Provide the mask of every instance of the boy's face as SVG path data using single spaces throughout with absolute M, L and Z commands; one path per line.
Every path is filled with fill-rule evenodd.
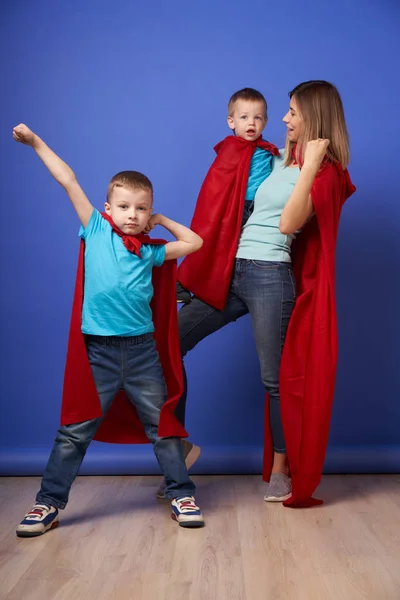
M 113 220 L 116 226 L 126 234 L 134 235 L 142 232 L 145 228 L 151 216 L 152 210 L 152 193 L 147 190 L 138 189 L 136 190 L 124 187 L 114 187 L 108 202 L 105 203 L 105 211 Z
M 265 104 L 261 101 L 255 100 L 242 100 L 240 99 L 235 103 L 233 115 L 228 116 L 228 124 L 230 129 L 234 130 L 236 135 L 246 140 L 251 141 L 255 140 L 260 136 L 266 125 L 267 121 L 265 113 Z

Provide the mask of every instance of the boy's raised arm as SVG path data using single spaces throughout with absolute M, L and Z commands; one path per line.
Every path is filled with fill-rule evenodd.
M 44 141 L 25 125 L 21 124 L 13 129 L 13 138 L 18 142 L 31 146 L 56 180 L 66 191 L 74 207 L 83 226 L 86 227 L 94 210 L 86 195 L 80 186 L 72 169 L 46 145 Z

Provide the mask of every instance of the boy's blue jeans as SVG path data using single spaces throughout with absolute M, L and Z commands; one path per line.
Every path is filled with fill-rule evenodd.
M 36 497 L 36 502 L 44 502 L 63 510 L 67 504 L 71 486 L 76 477 L 87 449 L 119 389 L 124 389 L 129 399 L 135 406 L 148 438 L 153 445 L 154 451 L 166 481 L 166 498 L 170 500 L 177 497 L 194 495 L 195 486 L 188 475 L 182 450 L 181 439 L 176 437 L 164 438 L 158 437 L 157 432 L 161 408 L 166 399 L 166 388 L 161 366 L 153 335 L 152 333 L 130 337 L 116 337 L 86 336 L 88 356 L 102 409 L 103 417 L 59 428 L 42 480 L 41 488 Z

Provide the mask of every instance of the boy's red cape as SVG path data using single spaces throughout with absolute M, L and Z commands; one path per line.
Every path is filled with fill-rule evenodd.
M 333 400 L 338 348 L 335 291 L 335 252 L 341 208 L 346 200 L 355 190 L 347 170 L 343 170 L 339 164 L 323 163 L 312 187 L 311 193 L 315 216 L 303 229 L 296 240 L 293 255 L 293 263 L 297 286 L 297 298 L 290 322 L 284 347 L 280 371 L 280 395 L 283 426 L 292 480 L 292 496 L 283 504 L 288 507 L 307 507 L 323 503 L 312 496 L 320 482 L 327 448 L 331 413 Z M 273 456 L 269 425 L 269 404 L 267 398 L 265 414 L 265 436 L 263 478 L 269 482 Z
M 176 261 L 165 261 L 162 266 L 153 269 L 152 279 L 154 290 L 154 294 L 151 305 L 155 330 L 154 335 L 167 387 L 168 397 L 161 411 L 158 434 L 161 438 L 173 436 L 186 437 L 187 433 L 173 414 L 183 390 L 183 383 L 176 306 Z M 84 241 L 81 240 L 79 259 L 73 303 L 64 380 L 61 416 L 61 425 L 67 425 L 101 417 L 102 413 L 87 354 L 84 337 L 81 331 L 84 283 Z M 94 438 L 99 441 L 117 443 L 147 443 L 148 441 L 135 409 L 129 401 L 124 391 L 119 391 Z M 165 244 L 165 240 L 155 240 L 145 235 L 125 235 L 116 227 L 108 216 L 103 215 L 110 223 L 117 234 L 121 236 L 127 249 L 140 255 L 140 244 Z
M 236 136 L 228 136 L 214 148 L 217 156 L 210 168 L 201 188 L 190 228 L 203 238 L 203 245 L 201 249 L 185 258 L 178 269 L 178 280 L 197 297 L 206 303 L 220 310 L 224 307 L 229 288 L 240 232 L 251 159 L 256 148 L 260 147 L 274 155 L 279 155 L 279 150 L 274 146 L 260 137 L 255 141 L 248 141 Z

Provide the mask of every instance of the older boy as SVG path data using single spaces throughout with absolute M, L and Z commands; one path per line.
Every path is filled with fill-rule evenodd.
M 79 307 L 81 332 L 73 332 L 72 322 L 64 388 L 62 424 L 58 431 L 34 506 L 17 527 L 17 535 L 21 537 L 38 536 L 58 525 L 58 511 L 66 506 L 71 488 L 89 444 L 99 429 L 104 428 L 114 400 L 124 390 L 126 398 L 135 408 L 134 412 L 153 448 L 166 480 L 166 496 L 171 503 L 173 517 L 182 527 L 200 527 L 205 523 L 193 496 L 195 488 L 187 473 L 180 436 L 187 434 L 174 420 L 158 353 L 156 346 L 150 301 L 153 295 L 152 268 L 197 250 L 202 246 L 202 239 L 189 229 L 159 214 L 152 215 L 153 192 L 151 182 L 141 173 L 129 170 L 118 174 L 110 181 L 104 215 L 100 213 L 90 203 L 71 169 L 29 128 L 21 124 L 12 131 L 14 139 L 33 148 L 53 176 L 65 188 L 82 224 L 80 235 L 84 243 L 84 264 L 83 305 L 79 306 L 79 276 L 77 281 L 73 318 Z M 164 244 L 140 234 L 158 224 L 162 225 L 176 237 L 177 241 Z M 71 390 L 84 387 L 82 402 L 78 402 Z M 78 357 L 71 348 L 85 349 Z M 72 368 L 80 372 L 71 375 Z M 128 410 L 125 422 L 130 419 Z M 83 280 L 83 264 L 80 271 Z

